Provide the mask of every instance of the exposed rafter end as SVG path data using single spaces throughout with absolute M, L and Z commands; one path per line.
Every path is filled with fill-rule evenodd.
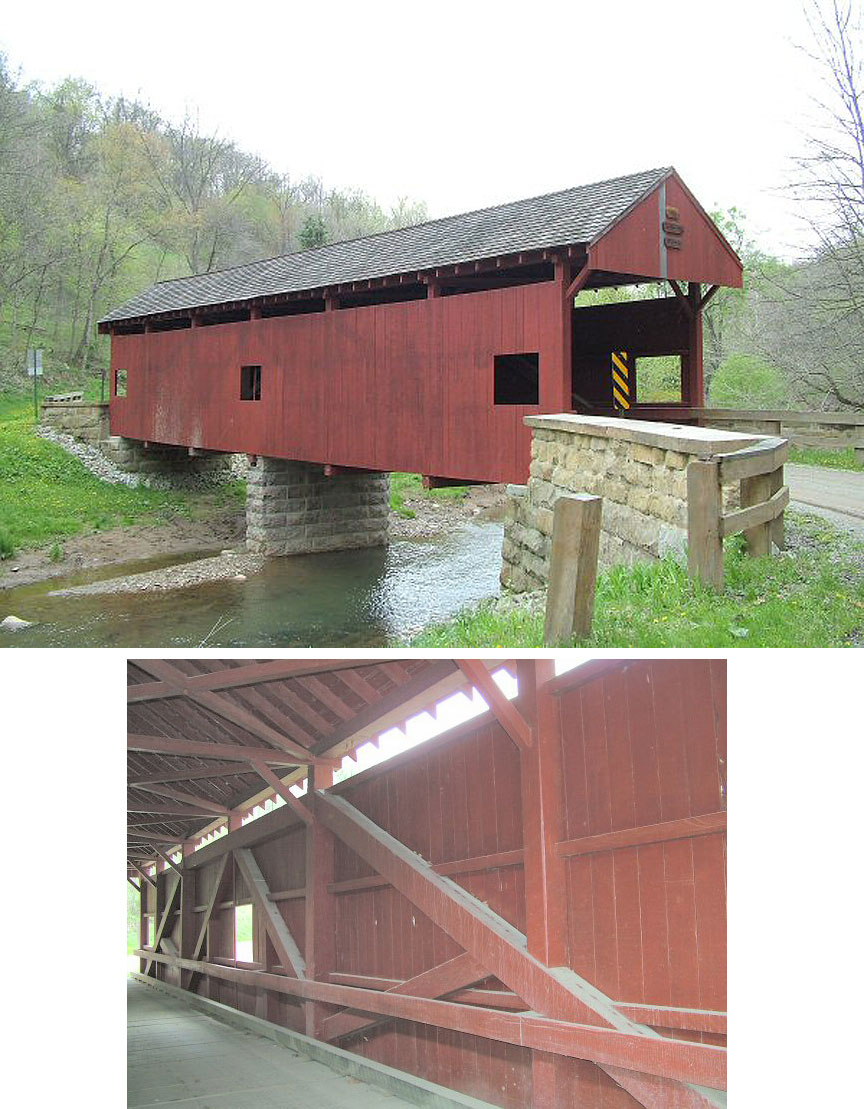
M 564 298 L 567 301 L 571 300 L 584 288 L 593 272 L 593 267 L 588 263 L 586 263 L 571 282 L 567 288 Z
M 533 743 L 532 729 L 530 724 L 518 709 L 503 693 L 482 661 L 473 659 L 458 659 L 458 665 L 468 679 L 479 691 L 498 721 L 517 746 L 529 750 Z

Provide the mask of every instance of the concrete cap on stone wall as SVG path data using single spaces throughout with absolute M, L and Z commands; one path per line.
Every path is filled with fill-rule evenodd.
M 716 429 L 643 420 L 562 413 L 524 417 L 524 423 L 530 428 L 626 441 L 692 455 L 705 456 L 737 450 L 754 444 L 766 438 L 762 435 L 748 434 Z

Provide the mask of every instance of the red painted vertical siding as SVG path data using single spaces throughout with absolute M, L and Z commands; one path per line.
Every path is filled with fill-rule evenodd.
M 128 396 L 111 399 L 111 432 L 135 439 L 390 471 L 396 470 L 488 481 L 525 481 L 530 457 L 530 435 L 521 418 L 543 410 L 541 405 L 495 406 L 493 402 L 494 354 L 539 352 L 541 368 L 554 358 L 562 308 L 552 282 L 541 284 L 424 300 L 147 334 L 115 336 L 112 341 L 112 369 L 128 370 Z M 262 365 L 262 401 L 240 401 L 240 366 Z

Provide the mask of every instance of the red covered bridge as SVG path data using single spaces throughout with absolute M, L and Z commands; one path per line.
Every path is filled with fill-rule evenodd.
M 742 263 L 673 168 L 657 169 L 217 272 L 159 283 L 104 318 L 99 330 L 112 336 L 112 433 L 138 440 L 371 471 L 409 471 L 440 479 L 522 483 L 527 475 L 531 445 L 525 415 L 634 406 L 636 358 L 677 354 L 681 361 L 681 405 L 703 405 L 701 309 L 718 286 L 742 286 Z M 574 300 L 580 290 L 666 281 L 670 296 L 576 310 Z M 630 379 L 613 378 L 612 352 L 628 355 Z

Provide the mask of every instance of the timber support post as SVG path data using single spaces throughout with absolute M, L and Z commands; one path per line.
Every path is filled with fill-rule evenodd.
M 718 462 L 714 460 L 693 460 L 687 468 L 688 522 L 688 572 L 691 577 L 717 590 L 722 590 L 724 580 L 722 539 L 720 533 L 720 520 L 722 512 L 722 501 Z
M 305 825 L 305 953 L 307 978 L 328 982 L 328 977 L 336 968 L 336 930 L 337 912 L 335 895 L 327 888 L 335 881 L 335 836 L 316 816 L 317 799 L 316 790 L 332 786 L 333 769 L 325 767 L 309 767 L 306 802 L 311 811 L 313 819 Z M 333 1007 L 310 999 L 305 1004 L 305 1034 L 314 1038 L 323 1038 L 322 1024 L 333 1012 Z
M 561 495 L 555 503 L 549 577 L 545 615 L 544 642 L 546 646 L 569 645 L 573 638 L 582 639 L 590 635 L 593 621 L 603 498 L 586 494 Z

